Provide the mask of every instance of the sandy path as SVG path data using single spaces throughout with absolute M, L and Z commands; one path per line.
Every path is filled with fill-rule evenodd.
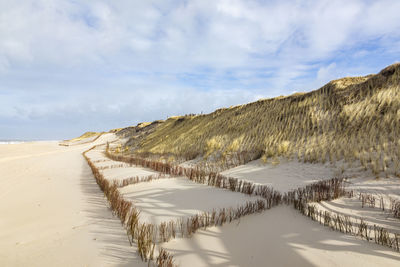
M 70 147 L 59 147 L 56 142 L 38 142 L 0 146 L 0 266 L 144 266 L 131 246 L 118 219 L 112 216 L 87 164 L 80 153 L 93 144 Z
M 190 239 L 179 239 L 163 244 L 164 248 L 173 253 L 175 261 L 182 266 L 311 266 L 364 266 L 399 266 L 400 254 L 389 249 L 351 236 L 332 231 L 305 217 L 290 207 L 280 206 L 259 214 L 247 216 L 240 219 L 240 223 L 233 222 L 222 227 L 213 227 L 206 230 L 200 230 Z

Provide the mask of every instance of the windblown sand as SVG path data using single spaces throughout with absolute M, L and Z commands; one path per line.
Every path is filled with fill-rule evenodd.
M 190 239 L 179 239 L 163 244 L 163 247 L 173 254 L 176 261 L 181 266 L 289 266 L 348 266 L 352 267 L 359 266 L 399 266 L 400 254 L 384 247 L 333 231 L 314 222 L 305 217 L 290 207 L 280 206 L 259 214 L 251 215 L 241 218 L 239 222 L 234 222 L 221 227 L 213 227 L 206 230 L 200 230 Z
M 195 183 L 184 177 L 163 177 L 163 178 L 151 181 L 126 186 L 119 189 L 125 199 L 130 200 L 140 212 L 140 221 L 150 223 L 157 224 L 191 216 L 205 211 L 210 213 L 214 210 L 218 211 L 223 208 L 235 208 L 246 203 L 248 201 L 255 201 L 262 198 L 243 194 L 224 189 L 212 187 L 202 184 Z M 105 146 L 100 146 L 90 151 L 86 154 L 94 163 L 98 167 L 116 167 L 100 170 L 107 180 L 122 180 L 131 177 L 139 177 L 139 179 L 150 175 L 158 176 L 157 172 L 138 166 L 130 165 L 116 161 L 110 160 L 104 155 Z
M 105 167 L 111 167 L 113 168 L 101 170 L 105 178 L 109 180 L 121 180 L 133 177 L 137 177 L 142 178 L 153 175 L 158 177 L 159 173 L 148 169 L 137 166 L 131 166 L 128 164 L 116 161 L 110 160 L 106 157 L 104 153 L 105 149 L 105 146 L 100 146 L 90 151 L 86 154 L 94 163 L 98 168 Z M 119 167 L 121 165 L 124 167 Z
M 382 227 L 391 231 L 389 232 L 400 234 L 400 220 L 394 217 L 392 213 L 388 211 L 389 206 L 387 206 L 385 210 L 380 209 L 379 206 L 373 207 L 369 207 L 368 205 L 362 206 L 361 200 L 355 197 L 351 198 L 342 198 L 336 199 L 332 201 L 323 201 L 319 203 L 314 203 L 319 210 L 324 211 L 333 212 L 337 213 L 341 215 L 345 215 L 350 217 L 352 222 L 359 223 L 362 218 L 366 223 L 372 226 L 375 225 Z
M 60 146 L 55 142 L 37 142 L 8 145 L 0 145 L 0 215 L 0 266 L 145 266 L 130 245 L 119 220 L 113 216 L 102 193 L 98 187 L 88 166 L 81 153 L 94 144 L 69 147 Z
M 158 224 L 165 221 L 175 220 L 179 218 L 184 218 L 198 214 L 204 211 L 212 212 L 214 210 L 218 211 L 223 208 L 235 208 L 249 201 L 253 202 L 262 198 L 253 197 L 240 193 L 234 192 L 224 189 L 217 188 L 195 183 L 185 178 L 168 178 L 127 186 L 120 189 L 126 199 L 130 199 L 140 211 L 140 219 L 143 221 Z
M 107 203 L 81 153 L 94 145 L 116 140 L 114 135 L 105 134 L 92 143 L 76 144 L 68 147 L 60 146 L 55 142 L 38 142 L 0 146 L 0 208 L 0 266 L 147 266 L 138 258 L 135 247 L 131 247 L 119 219 L 112 215 Z M 182 266 L 393 266 L 399 266 L 400 254 L 387 248 L 334 231 L 308 219 L 290 207 L 280 206 L 259 214 L 247 216 L 224 226 L 200 230 L 189 239 L 176 239 L 161 245 L 173 254 L 176 262 Z M 142 211 L 141 215 L 144 220 L 155 222 L 190 215 L 204 210 L 238 205 L 251 197 L 229 191 L 192 183 L 184 178 L 171 178 L 131 185 L 119 190 Z M 223 174 L 270 185 L 281 191 L 303 186 L 321 178 L 330 178 L 335 175 L 334 170 L 316 165 L 298 164 L 266 166 L 251 163 L 227 171 Z M 123 164 L 122 167 L 101 170 L 107 179 L 121 179 L 138 176 L 143 177 L 156 173 L 151 170 Z M 388 193 L 397 196 L 398 181 L 375 181 L 362 179 L 355 180 L 351 186 L 367 191 L 373 188 L 380 194 Z M 105 159 L 103 152 L 105 146 L 101 146 L 91 154 L 100 166 L 114 166 L 122 163 Z M 352 203 L 342 203 L 338 200 L 330 206 L 342 205 L 342 212 L 348 212 L 347 206 L 352 207 Z M 386 225 L 396 230 L 398 222 Z M 371 218 L 380 221 L 381 217 L 370 214 Z M 356 210 L 356 212 L 368 212 L 369 210 Z
M 357 167 L 347 168 L 342 167 L 342 162 L 335 165 L 328 163 L 324 164 L 318 163 L 306 163 L 300 162 L 296 159 L 289 160 L 282 158 L 278 164 L 272 164 L 271 162 L 263 163 L 260 159 L 252 161 L 244 165 L 229 169 L 222 172 L 223 175 L 250 181 L 261 184 L 267 185 L 272 187 L 276 190 L 282 192 L 286 192 L 325 179 L 330 179 L 336 177 L 350 177 L 364 175 L 366 173 L 361 173 Z
M 333 212 L 343 215 L 350 216 L 352 222 L 359 223 L 362 218 L 366 223 L 372 226 L 376 225 L 391 231 L 389 232 L 400 234 L 400 220 L 394 217 L 391 211 L 392 200 L 400 201 L 400 179 L 396 177 L 386 178 L 369 178 L 359 177 L 348 180 L 347 190 L 354 190 L 354 197 L 350 198 L 345 197 L 329 201 L 323 201 L 319 203 L 314 203 L 319 210 Z M 360 192 L 362 194 L 371 196 L 375 198 L 375 202 L 373 206 L 368 203 L 363 204 L 359 196 Z
M 361 177 L 354 178 L 349 180 L 349 184 L 347 187 L 348 190 L 353 190 L 357 193 L 369 194 L 373 195 L 377 198 L 383 197 L 386 207 L 388 207 L 391 199 L 395 200 L 400 201 L 400 181 L 399 177 L 389 177 L 371 178 L 374 176 L 370 176 L 370 178 L 368 179 Z

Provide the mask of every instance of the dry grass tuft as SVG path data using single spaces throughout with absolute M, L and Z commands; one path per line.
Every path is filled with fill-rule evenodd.
M 157 260 L 156 262 L 158 267 L 172 267 L 176 266 L 174 263 L 173 257 L 167 251 L 162 248 L 161 248 L 158 255 Z
M 328 201 L 344 196 L 352 198 L 354 194 L 353 191 L 346 191 L 344 188 L 344 179 L 333 178 L 333 179 L 327 181 L 323 181 L 310 185 L 305 188 L 300 188 L 287 193 L 283 198 L 284 202 L 287 204 L 292 204 L 295 209 L 299 210 L 302 214 L 323 225 L 329 227 L 333 230 L 338 231 L 359 237 L 368 241 L 374 240 L 375 243 L 392 248 L 396 251 L 400 252 L 400 248 L 399 244 L 400 236 L 398 233 L 391 233 L 386 229 L 373 224 L 373 226 L 368 224 L 362 219 L 352 218 L 348 216 L 333 212 L 318 210 L 316 206 L 309 203 L 313 202 Z M 369 195 L 360 195 L 363 204 L 368 203 L 375 208 L 375 199 Z M 393 206 L 396 207 L 396 201 Z M 384 208 L 381 203 L 381 208 L 384 209 Z
M 233 192 L 238 192 L 250 195 L 260 196 L 266 200 L 266 206 L 268 209 L 280 203 L 282 199 L 282 195 L 269 186 L 256 184 L 255 183 L 234 178 L 224 176 L 216 172 L 206 170 L 199 168 L 186 168 L 170 163 L 130 156 L 126 156 L 118 154 L 112 153 L 107 146 L 105 155 L 109 158 L 116 161 L 121 161 L 130 164 L 140 166 L 154 170 L 161 173 L 162 175 L 177 176 L 184 176 L 194 182 L 229 190 Z M 132 183 L 136 183 L 136 179 L 132 179 Z M 149 177 L 148 180 L 152 180 L 154 178 Z
M 345 78 L 333 81 L 319 89 L 308 93 L 263 100 L 227 109 L 220 109 L 208 115 L 189 115 L 171 118 L 162 122 L 156 122 L 145 127 L 133 127 L 125 131 L 125 137 L 131 137 L 127 145 L 129 153 L 141 158 L 164 159 L 172 157 L 177 161 L 192 159 L 199 155 L 211 162 L 216 162 L 219 167 L 226 168 L 244 163 L 263 156 L 265 160 L 269 158 L 288 157 L 296 157 L 307 162 L 320 162 L 344 160 L 348 162 L 359 161 L 366 169 L 370 169 L 378 176 L 383 173 L 400 175 L 400 159 L 400 93 L 400 64 L 383 69 L 379 74 L 353 78 Z

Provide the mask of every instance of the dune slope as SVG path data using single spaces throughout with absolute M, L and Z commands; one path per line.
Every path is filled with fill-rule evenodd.
M 169 157 L 192 159 L 199 155 L 205 158 L 209 157 L 222 163 L 242 164 L 262 156 L 266 158 L 280 156 L 295 157 L 308 162 L 334 162 L 345 159 L 348 163 L 357 160 L 366 168 L 371 170 L 377 175 L 383 172 L 400 175 L 400 123 L 400 64 L 393 64 L 377 74 L 363 77 L 344 78 L 330 82 L 319 89 L 308 93 L 266 99 L 243 105 L 221 109 L 209 114 L 180 116 L 172 117 L 163 122 L 120 132 L 131 138 L 127 143 L 127 150 L 144 155 L 165 155 Z

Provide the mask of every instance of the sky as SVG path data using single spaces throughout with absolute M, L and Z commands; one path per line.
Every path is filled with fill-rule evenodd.
M 315 90 L 331 80 L 346 76 L 360 76 L 378 72 L 388 65 L 400 61 L 400 0 L 301 0 L 274 1 L 232 0 L 154 0 L 79 1 L 75 0 L 0 0 L 0 139 L 57 140 L 75 137 L 86 131 L 102 131 L 190 113 L 208 113 L 218 108 L 247 103 L 258 99 L 291 94 L 295 92 Z

